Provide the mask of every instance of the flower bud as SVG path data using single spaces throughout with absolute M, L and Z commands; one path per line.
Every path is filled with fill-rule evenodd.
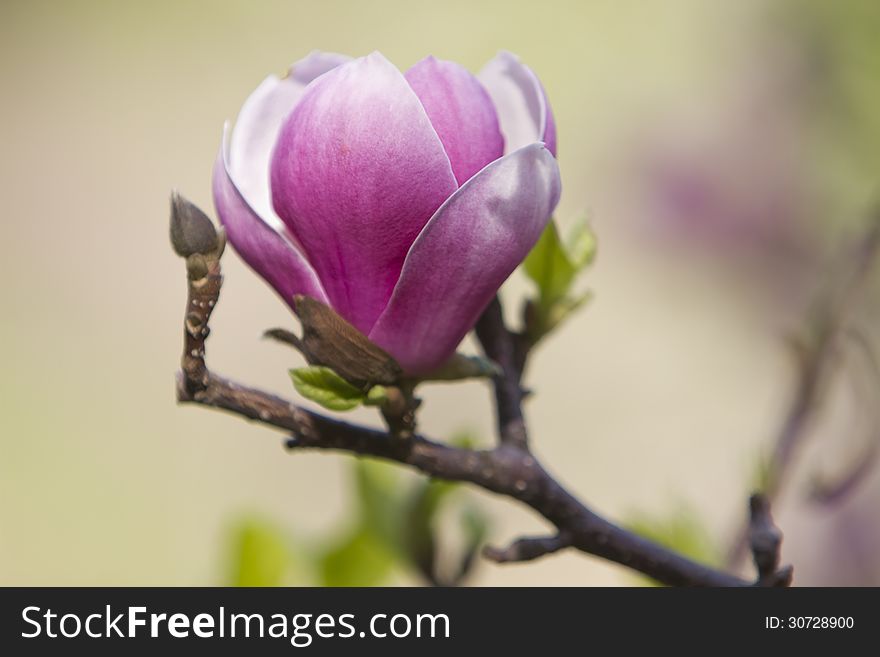
M 172 191 L 171 199 L 170 237 L 173 248 L 179 256 L 186 258 L 195 254 L 207 254 L 217 249 L 218 239 L 217 231 L 211 221 L 203 211 L 176 191 Z

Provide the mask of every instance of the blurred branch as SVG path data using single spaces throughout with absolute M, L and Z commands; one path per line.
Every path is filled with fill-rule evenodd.
M 871 220 L 866 232 L 856 245 L 854 251 L 845 262 L 853 262 L 841 282 L 833 289 L 813 320 L 811 339 L 801 355 L 799 375 L 793 399 L 778 433 L 770 460 L 767 465 L 765 489 L 762 493 L 769 503 L 775 501 L 788 478 L 798 449 L 804 440 L 816 415 L 842 340 L 880 249 L 880 213 Z M 749 524 L 747 520 L 736 532 L 728 558 L 728 567 L 735 568 L 745 555 L 749 538 Z
M 829 505 L 843 500 L 863 482 L 874 469 L 880 456 L 880 411 L 873 402 L 880 387 L 880 364 L 866 337 L 858 331 L 851 329 L 846 332 L 849 343 L 859 350 L 859 362 L 866 365 L 870 380 L 867 386 L 856 387 L 861 393 L 861 404 L 871 411 L 871 418 L 868 425 L 867 444 L 859 450 L 858 454 L 850 459 L 850 464 L 843 474 L 832 477 L 818 473 L 814 475 L 809 494 L 811 501 L 821 504 Z
M 404 464 L 434 478 L 471 483 L 484 489 L 517 500 L 535 510 L 557 528 L 562 539 L 522 539 L 507 550 L 495 552 L 495 556 L 539 556 L 563 548 L 562 541 L 579 550 L 623 565 L 669 585 L 706 586 L 744 586 L 769 583 L 773 578 L 763 576 L 753 583 L 694 561 L 611 523 L 585 506 L 549 474 L 526 448 L 526 431 L 520 407 L 522 393 L 519 384 L 527 350 L 517 351 L 516 338 L 504 327 L 500 302 L 493 300 L 477 327 L 488 356 L 500 364 L 506 374 L 496 380 L 496 394 L 502 443 L 491 450 L 474 450 L 446 445 L 417 434 L 404 437 L 334 419 L 300 407 L 280 397 L 224 379 L 210 372 L 205 361 L 205 340 L 208 335 L 208 319 L 217 302 L 222 284 L 220 261 L 224 239 L 220 230 L 212 243 L 189 255 L 174 238 L 181 210 L 177 202 L 172 209 L 172 241 L 178 253 L 187 258 L 188 290 L 182 370 L 178 378 L 177 401 L 220 409 L 292 434 L 286 445 L 293 450 L 304 449 L 331 450 L 376 457 Z M 185 201 L 184 209 L 192 215 L 194 206 Z M 786 583 L 782 577 L 771 583 Z M 199 230 L 205 228 L 200 219 Z
M 789 471 L 796 450 L 812 418 L 824 391 L 828 373 L 833 364 L 840 338 L 847 326 L 875 260 L 880 242 L 880 218 L 877 218 L 855 249 L 853 268 L 837 292 L 833 293 L 816 320 L 815 339 L 803 365 L 802 373 L 792 405 L 778 437 L 771 467 L 772 474 L 766 493 L 771 500 L 777 495 Z
M 873 440 L 854 460 L 854 464 L 846 473 L 835 480 L 831 480 L 824 478 L 814 480 L 809 494 L 811 501 L 821 504 L 829 505 L 844 499 L 864 481 L 873 470 L 880 455 L 880 443 L 875 435 Z

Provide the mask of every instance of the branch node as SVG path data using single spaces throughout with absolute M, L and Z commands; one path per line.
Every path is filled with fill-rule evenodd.
M 493 546 L 485 546 L 483 550 L 484 557 L 497 563 L 510 563 L 530 561 L 559 551 L 572 546 L 572 539 L 566 532 L 561 532 L 554 536 L 544 537 L 525 537 L 518 539 L 504 549 Z
M 793 572 L 790 566 L 779 569 L 780 557 L 780 549 L 783 535 L 780 529 L 775 525 L 770 510 L 770 505 L 766 496 L 762 494 L 753 494 L 749 501 L 750 514 L 749 531 L 749 541 L 758 575 L 757 585 L 762 586 L 788 586 L 791 581 Z

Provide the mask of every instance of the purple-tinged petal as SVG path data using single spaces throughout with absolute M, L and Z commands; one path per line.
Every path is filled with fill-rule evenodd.
M 315 272 L 298 248 L 281 233 L 276 231 L 259 216 L 248 203 L 231 178 L 226 155 L 226 137 L 215 164 L 212 183 L 214 203 L 229 240 L 244 261 L 270 284 L 290 307 L 294 308 L 293 296 L 297 294 L 309 296 L 326 303 L 327 297 Z
M 542 97 L 544 101 L 546 109 L 546 118 L 544 132 L 542 141 L 546 144 L 545 145 L 556 158 L 557 154 L 557 135 L 555 119 L 544 89 L 540 84 Z
M 401 73 L 378 52 L 336 68 L 315 81 L 284 123 L 271 161 L 271 185 L 275 210 L 300 243 L 319 276 L 335 310 L 367 334 L 390 297 L 409 247 L 438 207 L 456 190 L 457 184 L 446 153 L 421 104 Z
M 246 201 L 261 218 L 278 230 L 283 224 L 272 209 L 269 185 L 269 164 L 270 156 L 283 121 L 287 117 L 301 97 L 305 88 L 313 79 L 352 58 L 342 55 L 315 51 L 291 66 L 287 75 L 283 79 L 273 75 L 266 78 L 246 100 L 240 111 L 231 135 L 229 150 L 229 173 Z
M 536 243 L 559 198 L 561 185 L 556 160 L 541 143 L 533 143 L 490 164 L 459 189 L 437 212 L 421 233 L 408 254 L 398 283 L 388 305 L 369 335 L 372 340 L 393 355 L 409 374 L 419 374 L 439 366 L 450 356 L 502 284 Z
M 491 99 L 479 81 L 466 69 L 456 63 L 429 57 L 417 63 L 405 73 L 405 77 L 421 102 L 448 155 L 458 184 L 464 183 L 486 165 L 502 156 L 504 151 L 504 140 L 500 131 L 496 111 Z
M 550 152 L 556 155 L 556 127 L 552 112 L 544 90 L 537 76 L 512 53 L 502 51 L 496 57 L 489 61 L 477 77 L 487 90 L 495 105 L 498 115 L 501 131 L 504 136 L 506 145 L 505 152 L 509 153 L 527 144 L 537 141 L 543 141 Z

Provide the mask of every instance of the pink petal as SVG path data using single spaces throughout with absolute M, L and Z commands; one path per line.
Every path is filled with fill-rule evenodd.
M 449 159 L 419 100 L 400 72 L 378 52 L 331 70 L 312 84 L 282 127 L 271 165 L 271 185 L 275 210 L 303 246 L 324 285 L 334 308 L 367 334 L 388 301 L 409 248 L 433 212 L 458 188 Z
M 457 181 L 462 184 L 486 165 L 502 156 L 504 151 L 504 140 L 500 132 L 495 108 L 487 92 L 476 78 L 466 69 L 455 63 L 427 57 L 405 72 L 405 77 L 421 102 L 449 157 Z
M 246 100 L 240 111 L 231 136 L 229 151 L 229 173 L 247 202 L 259 216 L 276 229 L 284 226 L 272 208 L 269 186 L 269 159 L 283 121 L 287 117 L 302 95 L 305 88 L 313 79 L 352 58 L 342 55 L 315 51 L 291 66 L 287 76 L 280 79 L 273 75 L 266 78 Z
M 509 153 L 527 144 L 537 141 L 543 141 L 552 154 L 556 155 L 556 127 L 552 112 L 543 87 L 535 74 L 510 52 L 501 52 L 483 68 L 478 77 L 487 90 L 495 105 L 506 146 L 505 152 Z
M 394 356 L 408 373 L 417 374 L 433 369 L 450 356 L 502 284 L 533 247 L 548 221 L 560 195 L 560 179 L 556 160 L 542 144 L 534 143 L 493 162 L 466 183 L 435 214 L 414 243 L 406 259 L 401 276 L 387 307 L 370 333 L 370 338 Z
M 213 193 L 215 206 L 231 243 L 244 261 L 269 283 L 293 310 L 293 296 L 300 293 L 327 303 L 327 297 L 315 272 L 301 252 L 280 233 L 272 228 L 255 213 L 233 181 L 230 175 L 226 155 L 226 138 L 213 170 Z

